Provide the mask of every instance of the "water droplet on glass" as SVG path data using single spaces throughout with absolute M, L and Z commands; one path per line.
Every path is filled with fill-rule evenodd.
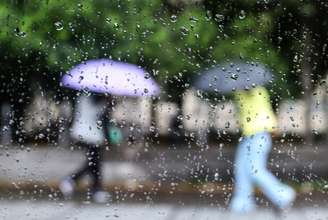
M 171 15 L 170 19 L 172 23 L 173 22 L 176 22 L 177 20 L 177 16 L 175 15 Z
M 245 19 L 246 15 L 245 11 L 243 10 L 241 10 L 239 15 L 239 19 Z
M 214 176 L 215 181 L 218 181 L 219 179 L 219 174 L 217 173 L 215 173 Z
M 105 19 L 106 23 L 110 23 L 111 22 L 111 18 L 108 17 Z
M 239 74 L 234 73 L 232 74 L 231 74 L 230 78 L 234 80 L 237 80 L 239 76 L 237 75 Z
M 144 88 L 144 93 L 148 93 L 150 91 L 146 88 Z
M 54 23 L 54 25 L 57 31 L 63 30 L 63 24 L 59 21 L 58 21 Z
M 151 78 L 150 77 L 150 74 L 149 73 L 145 73 L 145 74 L 144 78 L 147 79 Z
M 79 80 L 78 83 L 81 83 L 84 78 L 83 76 L 79 76 Z
M 98 129 L 102 129 L 102 122 L 103 121 L 99 120 L 96 122 L 97 126 Z
M 224 15 L 219 14 L 215 14 L 214 19 L 218 22 L 222 22 L 224 19 Z
M 22 31 L 21 31 L 17 26 L 14 30 L 15 35 L 19 37 L 26 37 L 27 36 L 26 32 Z
M 198 22 L 198 18 L 191 16 L 189 19 L 190 21 L 195 23 Z
M 184 36 L 187 35 L 188 35 L 189 31 L 186 27 L 182 26 L 180 29 L 180 30 L 183 36 L 184 34 Z

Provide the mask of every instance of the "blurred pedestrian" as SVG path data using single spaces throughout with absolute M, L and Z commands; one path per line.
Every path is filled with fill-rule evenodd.
M 86 160 L 83 166 L 75 172 L 62 180 L 59 187 L 65 197 L 70 197 L 73 195 L 77 182 L 84 176 L 88 174 L 91 178 L 92 182 L 89 193 L 94 202 L 102 203 L 107 202 L 110 198 L 110 194 L 102 190 L 101 180 L 102 182 L 102 172 L 101 165 L 103 154 L 103 150 L 102 146 L 105 144 L 106 134 L 106 116 L 109 114 L 108 109 L 108 100 L 105 96 L 99 95 L 93 95 L 82 93 L 76 99 L 75 109 L 71 129 L 71 135 L 74 141 L 77 145 L 87 148 L 86 156 Z
M 290 206 L 294 200 L 295 196 L 294 190 L 290 187 L 280 182 L 267 168 L 267 161 L 272 145 L 271 133 L 275 131 L 277 124 L 276 118 L 272 109 L 268 92 L 264 87 L 258 86 L 248 91 L 238 90 L 235 94 L 235 98 L 239 108 L 239 121 L 243 136 L 237 148 L 234 167 L 235 183 L 233 195 L 230 208 L 233 212 L 242 213 L 250 212 L 255 208 L 255 204 L 253 192 L 255 186 L 259 187 L 268 199 L 276 206 L 280 209 L 284 209 Z
M 92 186 L 90 192 L 93 200 L 97 202 L 104 202 L 109 198 L 110 194 L 101 190 L 101 160 L 102 154 L 101 147 L 105 142 L 105 136 L 111 135 L 107 130 L 104 135 L 104 128 L 107 128 L 103 121 L 105 115 L 108 115 L 108 111 L 106 111 L 106 103 L 101 96 L 87 96 L 83 91 L 93 92 L 97 94 L 109 94 L 117 96 L 132 97 L 147 97 L 159 95 L 160 90 L 157 84 L 148 73 L 137 65 L 106 59 L 98 59 L 85 61 L 75 66 L 66 74 L 61 78 L 61 85 L 76 90 L 81 91 L 82 95 L 78 97 L 76 107 L 71 133 L 73 138 L 78 142 L 87 147 L 87 160 L 84 166 L 75 173 L 63 180 L 60 184 L 60 189 L 66 197 L 72 196 L 77 181 L 86 174 L 90 174 L 92 178 Z M 112 136 L 119 137 L 113 133 Z

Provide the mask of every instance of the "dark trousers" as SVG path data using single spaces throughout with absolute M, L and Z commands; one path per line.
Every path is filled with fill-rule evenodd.
M 73 181 L 77 182 L 80 178 L 87 174 L 89 174 L 92 180 L 91 191 L 94 192 L 101 189 L 101 181 L 102 177 L 101 172 L 101 166 L 102 156 L 101 147 L 94 145 L 81 144 L 87 147 L 86 157 L 87 159 L 84 165 L 75 173 L 71 175 L 73 180 Z

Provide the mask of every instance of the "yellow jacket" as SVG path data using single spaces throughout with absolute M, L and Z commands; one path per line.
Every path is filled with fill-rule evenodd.
M 250 136 L 259 132 L 266 131 L 271 132 L 275 130 L 277 126 L 277 122 L 276 117 L 272 109 L 270 101 L 269 92 L 263 87 L 259 86 L 247 91 L 239 91 L 235 92 L 235 97 L 239 111 L 239 123 L 241 127 L 243 136 Z

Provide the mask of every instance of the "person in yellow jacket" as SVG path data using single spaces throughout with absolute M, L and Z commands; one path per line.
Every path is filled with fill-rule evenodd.
M 239 121 L 242 133 L 242 139 L 238 146 L 234 165 L 235 185 L 233 195 L 230 205 L 231 212 L 244 213 L 252 211 L 255 207 L 253 191 L 255 186 L 259 187 L 269 200 L 270 199 L 278 208 L 283 209 L 291 205 L 295 198 L 295 193 L 292 188 L 280 182 L 267 168 L 267 161 L 272 145 L 271 133 L 275 131 L 277 127 L 277 121 L 271 106 L 269 92 L 263 87 L 259 86 L 247 91 L 236 91 L 234 95 L 239 111 Z

